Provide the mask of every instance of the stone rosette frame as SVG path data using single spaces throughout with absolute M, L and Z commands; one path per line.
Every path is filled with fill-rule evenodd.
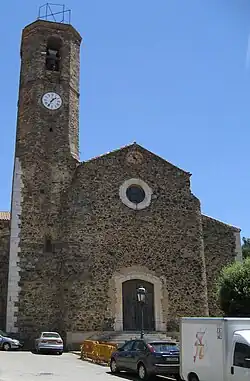
M 109 296 L 111 304 L 110 307 L 111 312 L 114 318 L 114 331 L 123 331 L 123 302 L 122 287 L 123 283 L 129 280 L 137 279 L 145 281 L 153 284 L 154 288 L 154 310 L 155 326 L 155 330 L 161 332 L 165 332 L 166 330 L 167 313 L 168 297 L 165 278 L 163 277 L 160 278 L 156 276 L 150 271 L 141 267 L 134 266 L 136 267 L 126 268 L 114 274 L 110 281 Z
M 147 207 L 151 204 L 151 200 L 153 192 L 151 188 L 142 180 L 137 178 L 132 178 L 128 180 L 127 180 L 120 186 L 119 193 L 120 198 L 123 203 L 128 207 L 135 210 L 141 210 Z M 134 203 L 129 200 L 126 193 L 128 188 L 133 185 L 136 185 L 144 190 L 145 194 L 145 197 L 143 201 L 137 204 Z

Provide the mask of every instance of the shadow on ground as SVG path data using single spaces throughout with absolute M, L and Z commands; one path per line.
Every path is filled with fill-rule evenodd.
M 107 371 L 107 374 L 111 375 L 114 377 L 114 381 L 115 381 L 115 379 L 123 380 L 138 381 L 138 376 L 134 374 L 131 374 L 126 372 L 116 373 L 118 374 L 113 374 L 109 371 Z M 162 380 L 168 381 L 172 381 L 176 380 L 173 378 L 160 376 L 156 376 L 151 379 L 151 380 L 156 381 L 164 381 Z
M 47 351 L 37 352 L 36 350 L 33 350 L 29 351 L 29 352 L 35 355 L 43 356 L 50 355 L 59 356 L 59 354 L 51 351 Z
M 117 380 L 121 381 L 123 380 L 138 381 L 138 377 L 136 374 L 132 374 L 128 372 L 121 372 L 116 374 L 112 374 L 108 369 L 106 373 L 113 376 L 114 377 L 114 381 Z M 162 376 L 156 376 L 152 378 L 149 380 L 158 381 L 164 381 L 162 380 L 169 381 L 176 381 L 175 378 Z M 100 366 L 107 368 L 109 364 L 105 363 L 94 362 L 90 359 L 86 359 L 88 358 L 82 359 L 81 357 L 77 358 L 82 361 L 84 361 Z

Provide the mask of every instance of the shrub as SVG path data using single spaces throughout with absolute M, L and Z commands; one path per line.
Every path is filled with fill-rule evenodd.
M 229 317 L 250 317 L 250 258 L 248 258 L 242 263 L 236 262 L 224 268 L 221 273 L 217 286 L 217 295 L 219 300 L 220 306 L 225 315 Z

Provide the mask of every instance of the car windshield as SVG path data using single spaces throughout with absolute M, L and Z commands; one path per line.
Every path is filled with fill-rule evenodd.
M 1 330 L 0 331 L 0 335 L 4 337 L 8 337 L 7 333 Z
M 60 338 L 60 335 L 58 333 L 54 333 L 47 332 L 43 333 L 42 332 L 42 337 L 45 338 Z
M 156 343 L 150 343 L 151 347 L 153 348 L 155 352 L 162 352 L 175 351 L 179 351 L 179 348 L 177 344 L 175 343 L 163 342 L 160 342 Z

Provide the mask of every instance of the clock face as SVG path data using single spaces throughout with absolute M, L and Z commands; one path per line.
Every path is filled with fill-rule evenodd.
M 143 157 L 141 153 L 137 152 L 130 152 L 127 157 L 127 159 L 128 163 L 133 164 L 141 164 L 143 160 Z
M 60 108 L 62 104 L 62 99 L 59 94 L 58 94 L 54 92 L 48 92 L 44 94 L 42 98 L 42 102 L 45 107 L 50 110 L 56 110 Z

